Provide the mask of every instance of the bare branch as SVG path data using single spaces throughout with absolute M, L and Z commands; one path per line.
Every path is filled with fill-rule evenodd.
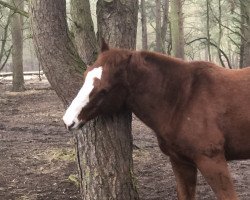
M 208 38 L 204 37 L 200 38 L 197 38 L 191 41 L 186 43 L 186 45 L 188 45 L 192 44 L 192 43 L 197 41 L 206 40 L 207 43 L 209 41 L 210 45 L 211 45 L 215 47 L 220 51 L 227 61 L 228 65 L 229 68 L 232 69 L 232 67 L 230 63 L 229 59 L 224 51 L 215 44 L 212 42 L 208 40 Z
M 8 3 L 4 1 L 0 0 L 0 5 L 1 5 L 8 8 L 16 13 L 20 13 L 19 14 L 28 18 L 29 17 L 29 13 L 23 10 L 21 10 L 16 7 L 12 5 L 11 5 Z
M 228 37 L 233 44 L 239 49 L 240 49 L 240 44 L 239 44 L 233 40 L 229 35 Z
M 0 67 L 0 71 L 4 68 L 10 56 L 11 51 L 12 49 L 12 45 L 10 48 L 6 53 L 7 53 L 6 56 L 5 60 L 4 61 L 1 65 Z
M 11 17 L 12 15 L 10 11 L 9 13 L 6 24 L 5 23 L 4 30 L 1 43 L 0 58 L 0 64 L 2 60 L 4 56 L 4 54 L 5 48 L 8 36 L 8 28 L 10 24 L 11 21 Z

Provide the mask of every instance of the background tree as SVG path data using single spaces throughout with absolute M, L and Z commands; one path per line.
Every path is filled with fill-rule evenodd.
M 250 66 L 250 4 L 249 0 L 240 0 L 241 18 L 241 33 L 242 31 L 241 40 L 241 46 L 240 67 L 243 67 Z
M 95 61 L 98 51 L 97 38 L 96 40 L 93 21 L 91 16 L 90 5 L 89 0 L 71 0 L 71 12 L 72 22 L 72 27 L 74 34 L 74 40 L 78 50 L 80 56 L 83 60 L 85 63 L 89 65 Z
M 184 32 L 183 21 L 182 4 L 182 0 L 171 0 L 171 5 L 170 3 L 171 9 L 171 19 L 170 17 L 171 23 L 171 28 L 172 44 L 172 48 L 173 54 L 175 57 L 184 59 Z
M 220 62 L 223 67 L 225 67 L 224 62 L 223 62 L 220 49 L 223 32 L 222 27 L 222 7 L 221 3 L 222 4 L 221 0 L 218 0 L 218 11 L 219 9 L 218 16 L 218 23 L 219 33 L 217 45 L 218 47 L 218 55 Z
M 11 18 L 13 13 L 10 9 L 8 12 L 2 7 L 0 7 L 1 15 L 1 20 L 2 22 L 0 31 L 1 35 L 0 40 L 1 38 L 0 44 L 1 42 L 0 57 L 0 71 L 3 69 L 8 60 L 11 53 L 11 50 L 12 46 L 9 47 L 8 45 L 9 33 L 9 28 L 11 20 Z M 6 16 L 8 17 L 4 18 L 4 15 Z
M 140 9 L 141 13 L 141 18 L 142 34 L 142 48 L 143 50 L 147 50 L 148 49 L 147 30 L 147 18 L 146 13 L 145 0 L 141 0 L 140 8 L 142 9 Z
M 246 46 L 247 42 L 245 34 L 249 32 L 248 23 L 247 25 L 248 14 L 241 14 L 241 10 L 246 13 L 248 7 L 248 1 L 244 0 L 232 0 L 224 1 L 220 0 L 202 1 L 186 0 L 182 3 L 183 11 L 183 17 L 186 21 L 183 25 L 184 33 L 185 58 L 189 60 L 208 60 L 211 56 L 211 61 L 227 67 L 235 66 L 236 68 L 240 65 L 243 66 L 243 46 Z M 147 37 L 142 36 L 142 24 L 138 23 L 137 45 L 137 49 L 142 49 L 142 40 L 147 39 L 147 45 L 149 50 L 155 50 L 156 46 L 156 13 L 156 5 L 155 1 L 143 0 L 141 4 L 145 3 L 146 24 L 147 32 L 143 30 L 143 34 L 147 34 Z M 171 38 L 171 32 L 169 25 L 170 20 L 168 20 L 169 15 L 167 10 L 169 0 L 161 0 L 161 33 L 162 51 L 170 54 L 172 49 Z M 34 56 L 31 56 L 27 51 L 28 43 L 31 44 L 31 52 L 33 52 L 33 46 L 29 39 L 25 39 L 24 44 L 24 70 L 26 71 L 38 69 L 37 61 L 33 61 Z M 96 20 L 97 16 L 92 13 L 93 23 L 89 25 L 78 22 L 78 27 L 73 23 L 74 19 L 74 16 L 69 16 L 68 21 L 70 24 L 71 31 L 75 33 L 73 37 L 78 37 L 77 34 L 81 34 L 82 30 L 86 30 L 94 26 L 96 30 Z M 1 62 L 6 64 L 3 71 L 10 71 L 10 62 L 4 62 L 9 50 L 12 45 L 8 38 L 5 46 L 4 57 Z M 24 11 L 17 8 L 6 1 L 0 1 L 0 4 L 22 15 L 27 16 L 28 14 Z M 0 28 L 2 30 L 7 19 L 8 13 L 5 9 L 0 10 L 1 24 Z M 91 46 L 95 46 L 95 43 L 96 37 L 92 37 L 86 41 L 86 46 L 89 45 L 88 51 L 96 51 L 96 46 L 91 50 Z M 78 3 L 76 7 L 80 13 L 87 14 L 86 10 L 87 6 L 81 8 L 81 4 L 88 5 L 83 0 Z M 91 9 L 94 9 L 97 0 L 91 0 L 90 3 Z M 80 57 L 83 58 L 84 51 L 85 50 L 79 50 Z M 26 38 L 29 33 L 26 29 L 24 34 Z M 72 5 L 71 9 L 73 9 L 75 1 L 72 1 Z M 83 35 L 76 41 L 80 41 L 84 37 Z M 87 57 L 91 60 L 91 52 Z M 208 19 L 209 25 L 205 26 Z M 80 42 L 74 43 L 77 46 Z M 219 7 L 222 11 L 220 15 Z M 207 11 L 209 12 L 209 16 L 207 16 Z M 208 45 L 210 50 L 208 54 Z M 69 6 L 71 1 L 68 1 Z M 246 55 L 245 58 L 250 57 Z M 245 51 L 246 53 L 250 51 Z
M 131 124 L 131 113 L 126 112 L 110 117 L 101 117 L 83 127 L 82 131 L 76 132 L 76 139 L 77 155 L 80 178 L 80 186 L 83 199 L 137 199 L 138 196 L 133 184 L 132 175 L 132 147 Z M 39 59 L 46 75 L 52 86 L 65 105 L 71 102 L 79 89 L 81 84 L 81 79 L 79 74 L 83 69 L 84 64 L 79 57 L 68 35 L 66 22 L 65 1 L 57 0 L 52 1 L 48 0 L 35 0 L 31 2 L 33 35 L 36 46 Z M 98 1 L 97 11 L 98 15 L 98 23 L 99 37 L 103 36 L 113 47 L 134 48 L 135 46 L 138 2 L 133 0 L 117 1 Z M 117 11 L 110 14 L 110 9 Z M 77 25 L 80 21 L 75 21 Z M 79 44 L 83 46 L 83 41 Z
M 211 49 L 210 45 L 211 47 L 210 31 L 210 4 L 209 6 L 210 2 L 209 0 L 206 0 L 206 24 L 207 40 L 207 51 L 208 59 L 211 63 L 212 58 L 211 57 Z
M 155 12 L 156 14 L 156 25 L 155 29 L 156 33 L 156 46 L 155 51 L 160 52 L 162 52 L 162 44 L 161 23 L 162 14 L 161 11 L 161 0 L 155 0 L 156 8 Z
M 17 13 L 14 13 L 11 19 L 11 25 L 12 45 L 13 45 L 12 50 L 12 55 L 13 75 L 13 83 L 12 81 L 13 86 L 12 90 L 17 92 L 26 90 L 25 89 L 24 85 L 23 68 L 23 16 Z M 18 8 L 18 9 L 23 10 L 24 6 L 24 4 L 23 0 L 13 0 L 13 5 Z
M 156 48 L 155 50 L 159 52 L 163 53 L 167 52 L 166 51 L 167 40 L 168 20 L 169 0 L 156 0 L 156 16 L 155 20 L 156 26 L 155 25 L 156 37 Z
M 169 0 L 163 0 L 163 9 L 162 22 L 161 33 L 162 49 L 162 53 L 166 53 L 166 47 L 168 42 L 168 46 L 169 45 L 169 41 L 167 41 L 168 29 L 168 25 L 169 25 L 168 23 L 169 19 L 168 21 L 169 15 Z
M 1 65 L 0 70 L 4 71 L 5 72 L 12 72 L 13 70 L 12 64 L 9 58 L 11 58 L 11 50 L 13 45 L 12 42 L 11 28 L 10 24 L 12 17 L 14 13 L 23 16 L 20 18 L 24 17 L 24 21 L 22 18 L 23 23 L 21 25 L 22 27 L 21 32 L 22 30 L 23 46 L 23 65 L 24 71 L 29 71 L 38 69 L 37 60 L 35 54 L 34 56 L 34 51 L 33 44 L 31 41 L 31 35 L 28 21 L 27 19 L 29 15 L 23 8 L 22 4 L 16 2 L 11 0 L 11 1 L 0 1 L 0 39 L 1 37 L 0 44 L 0 50 L 1 48 L 0 57 L 0 61 Z M 25 5 L 25 1 L 23 1 L 24 3 Z

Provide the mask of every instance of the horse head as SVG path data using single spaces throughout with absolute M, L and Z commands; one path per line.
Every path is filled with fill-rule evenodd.
M 129 59 L 131 52 L 126 50 L 110 49 L 107 44 L 103 40 L 101 48 L 101 52 L 98 57 L 94 64 L 87 69 L 84 74 L 84 83 L 82 87 L 79 92 L 66 111 L 65 115 L 63 116 L 63 120 L 68 130 L 81 128 L 86 122 L 92 119 L 101 114 L 111 114 L 116 112 L 123 108 L 125 104 L 127 94 L 126 79 L 126 66 L 128 65 Z

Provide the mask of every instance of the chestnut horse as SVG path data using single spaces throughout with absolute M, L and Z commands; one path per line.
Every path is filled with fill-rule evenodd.
M 143 51 L 132 51 L 120 49 L 111 49 L 103 42 L 100 55 L 97 60 L 85 73 L 85 80 L 83 86 L 63 117 L 64 122 L 69 130 L 79 128 L 88 121 L 101 114 L 111 114 L 125 108 L 130 110 L 142 121 L 156 133 L 161 150 L 170 157 L 171 162 L 176 179 L 178 199 L 185 200 L 195 199 L 195 193 L 197 174 L 197 168 L 201 172 L 219 200 L 235 200 L 237 197 L 227 165 L 227 160 L 244 159 L 250 158 L 250 68 L 238 70 L 231 70 L 219 67 L 209 62 L 187 62 L 156 53 Z

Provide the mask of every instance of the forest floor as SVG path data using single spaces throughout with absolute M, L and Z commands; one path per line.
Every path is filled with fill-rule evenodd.
M 74 140 L 72 135 L 66 131 L 61 119 L 64 111 L 62 104 L 48 83 L 45 78 L 41 82 L 35 77 L 25 81 L 26 85 L 27 91 L 20 93 L 11 92 L 11 82 L 8 80 L 0 80 L 0 200 L 76 200 L 80 199 L 78 190 L 75 179 L 77 175 L 77 168 L 74 159 Z M 133 156 L 134 160 L 134 171 L 137 182 L 137 187 L 141 200 L 176 200 L 175 182 L 172 170 L 167 156 L 163 155 L 159 150 L 156 139 L 153 132 L 145 126 L 136 118 L 133 119 L 133 132 L 135 148 Z M 230 162 L 229 165 L 235 186 L 241 200 L 250 200 L 250 161 L 244 161 Z M 210 188 L 205 182 L 200 174 L 198 177 L 197 199 L 208 200 L 215 198 Z

